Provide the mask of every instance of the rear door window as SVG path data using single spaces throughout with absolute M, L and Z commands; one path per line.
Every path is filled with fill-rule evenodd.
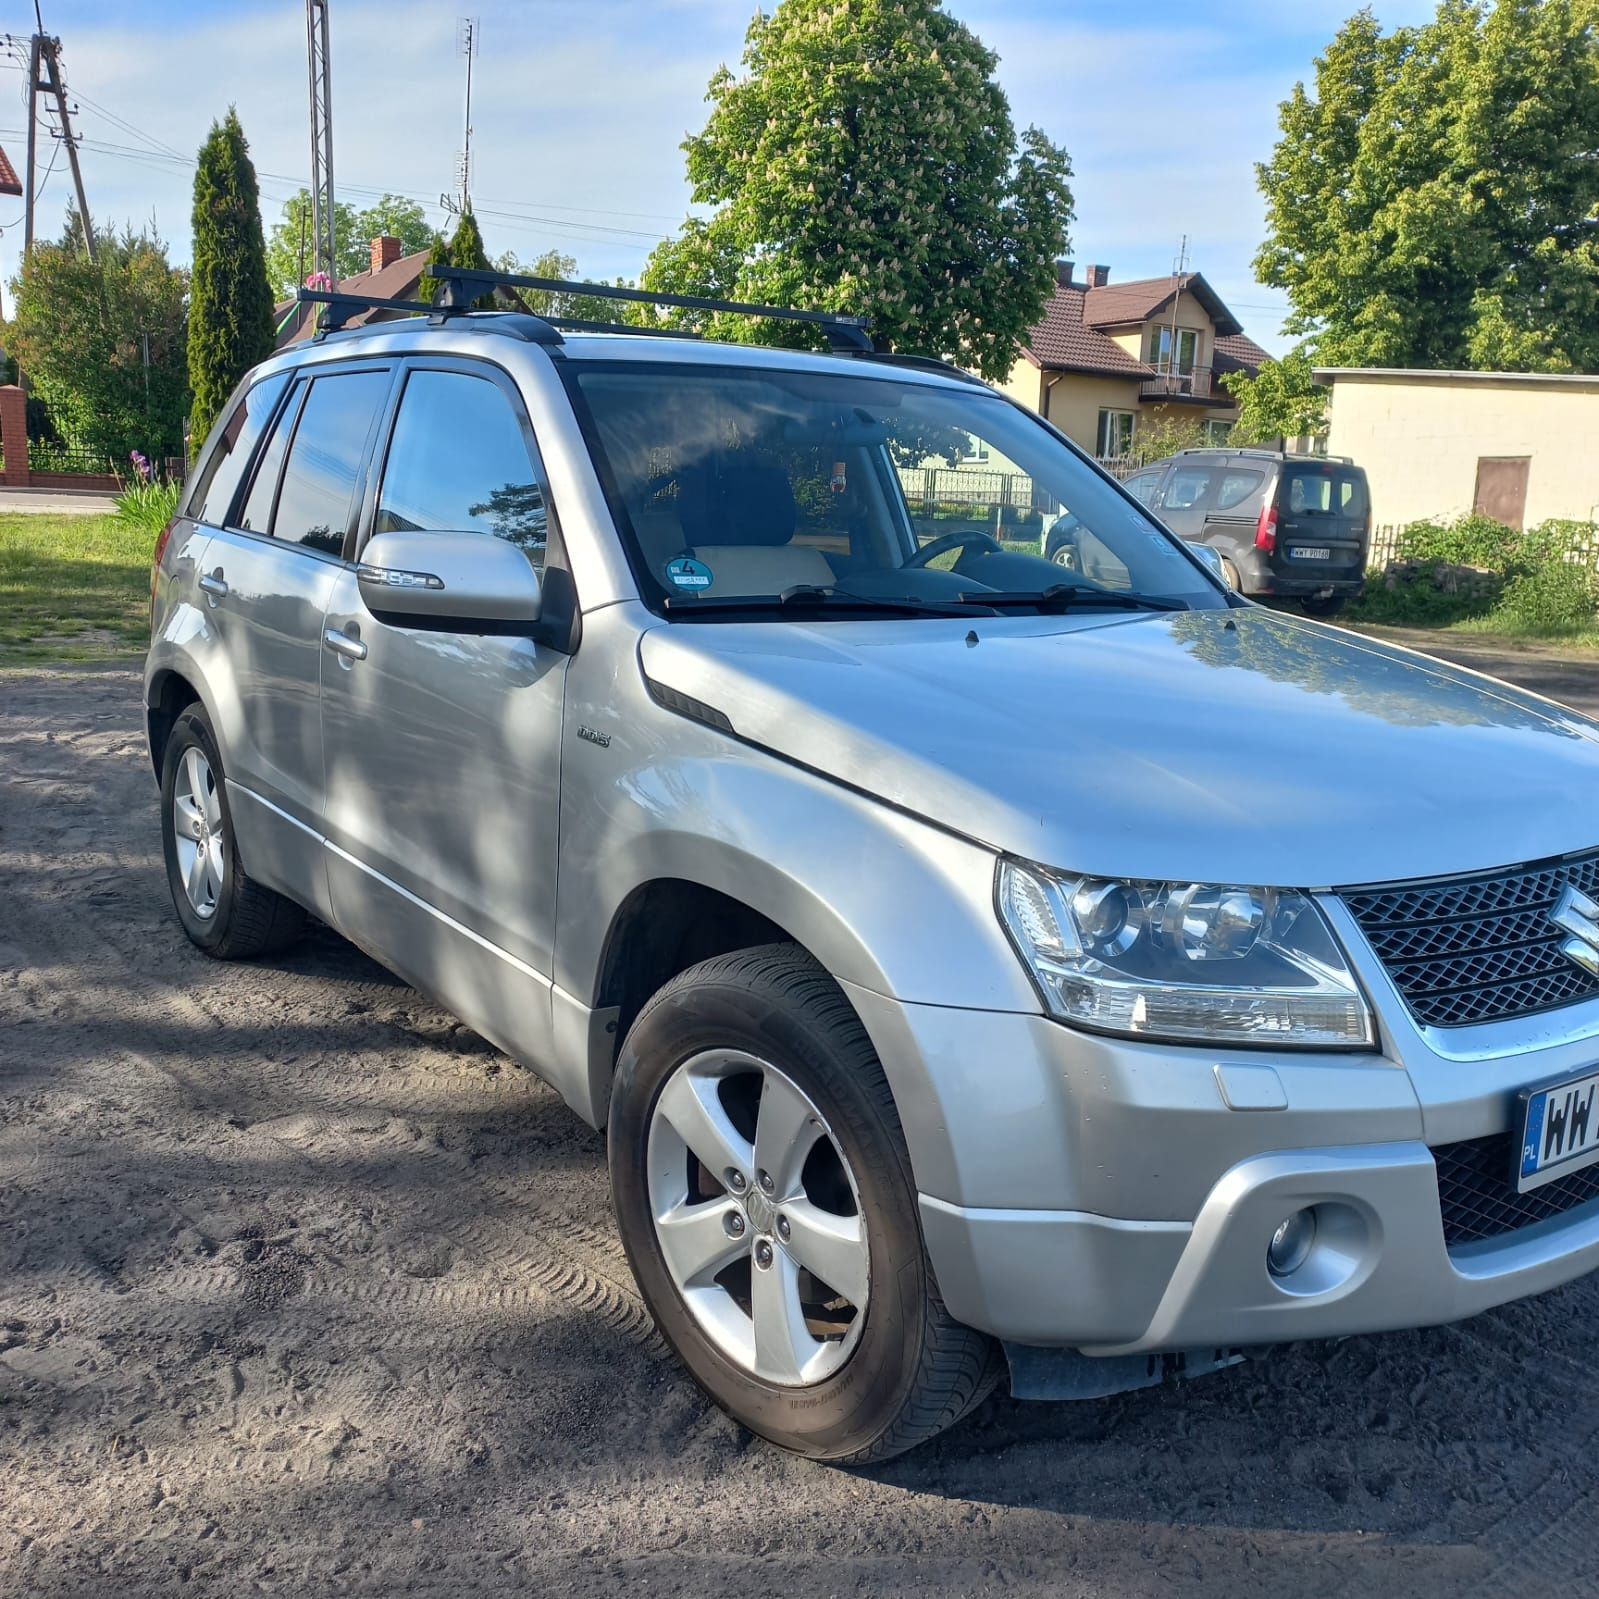
M 1265 472 L 1257 470 L 1237 468 L 1224 471 L 1220 476 L 1215 496 L 1214 509 L 1222 512 L 1242 509 L 1257 494 L 1265 480 Z
M 271 528 L 272 537 L 336 555 L 341 553 L 370 432 L 386 397 L 391 377 L 387 370 L 320 375 L 313 380 L 300 412 L 284 469 Z
M 1340 467 L 1292 465 L 1286 469 L 1281 503 L 1288 515 L 1364 517 L 1368 507 L 1364 473 Z
M 535 566 L 543 567 L 547 527 L 546 499 L 517 413 L 508 395 L 490 378 L 449 371 L 417 370 L 407 378 L 391 439 L 373 527 L 374 533 L 409 531 L 476 531 L 500 537 L 524 549 Z
M 219 527 L 225 524 L 235 496 L 257 444 L 289 380 L 288 372 L 271 375 L 250 387 L 236 402 L 197 481 L 189 500 L 189 514 L 200 521 Z

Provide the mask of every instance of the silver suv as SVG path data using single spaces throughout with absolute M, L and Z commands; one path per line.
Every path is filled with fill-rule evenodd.
M 1047 423 L 959 373 L 862 351 L 810 353 L 561 329 L 525 314 L 446 312 L 326 335 L 252 371 L 204 448 L 183 509 L 158 549 L 145 691 L 173 905 L 190 940 L 224 959 L 281 947 L 313 916 L 332 926 L 548 1080 L 608 1141 L 616 1219 L 643 1296 L 693 1377 L 737 1419 L 789 1449 L 840 1462 L 888 1457 L 954 1423 L 1006 1372 L 1017 1395 L 1084 1398 L 1228 1364 L 1261 1345 L 1447 1321 L 1567 1281 L 1599 1264 L 1599 726 L 1491 680 L 1244 601 Z M 1030 478 L 1039 510 L 1073 519 L 1076 567 L 913 513 L 905 489 L 934 460 L 995 460 Z

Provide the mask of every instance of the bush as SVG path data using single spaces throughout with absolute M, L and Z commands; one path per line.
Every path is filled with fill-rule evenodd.
M 1496 519 L 1471 513 L 1446 521 L 1424 520 L 1411 523 L 1401 530 L 1396 545 L 1396 556 L 1399 561 L 1477 567 L 1496 572 L 1506 572 L 1513 564 L 1522 536 Z
M 1396 542 L 1397 558 L 1382 572 L 1368 574 L 1368 592 L 1351 612 L 1352 620 L 1435 627 L 1471 620 L 1484 628 L 1526 635 L 1559 635 L 1593 630 L 1599 610 L 1599 579 L 1594 570 L 1599 550 L 1599 529 L 1589 522 L 1553 518 L 1522 534 L 1492 519 L 1472 514 L 1447 521 L 1425 520 L 1406 525 Z
M 115 500 L 116 518 L 126 526 L 140 529 L 148 534 L 152 545 L 160 532 L 175 516 L 180 493 L 180 484 L 170 481 L 138 478 L 123 488 Z
M 1557 634 L 1592 630 L 1599 607 L 1599 581 L 1590 567 L 1557 558 L 1513 573 L 1488 619 L 1490 625 L 1503 626 L 1505 631 L 1538 634 Z

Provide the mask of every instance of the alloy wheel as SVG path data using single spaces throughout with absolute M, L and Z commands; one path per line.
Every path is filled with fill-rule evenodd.
M 679 1294 L 698 1326 L 725 1356 L 761 1380 L 785 1387 L 815 1384 L 835 1374 L 852 1355 L 865 1321 L 869 1291 L 869 1246 L 857 1185 L 840 1145 L 816 1105 L 789 1077 L 769 1063 L 742 1051 L 706 1051 L 682 1063 L 666 1081 L 651 1113 L 647 1153 L 649 1202 L 661 1255 Z
M 192 744 L 182 755 L 173 796 L 174 838 L 180 874 L 188 901 L 197 918 L 208 919 L 215 914 L 225 881 L 226 868 L 221 807 L 215 776 L 203 752 Z

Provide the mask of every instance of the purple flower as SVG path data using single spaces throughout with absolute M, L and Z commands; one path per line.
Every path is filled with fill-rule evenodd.
M 129 457 L 141 480 L 145 482 L 151 482 L 153 474 L 150 460 L 136 449 L 131 451 Z

